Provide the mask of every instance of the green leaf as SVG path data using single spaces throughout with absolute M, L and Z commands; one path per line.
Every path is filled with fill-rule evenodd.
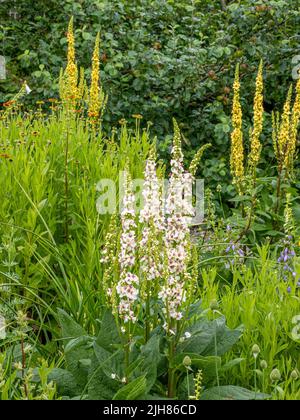
M 150 339 L 145 345 L 141 347 L 140 354 L 136 360 L 137 366 L 133 373 L 133 377 L 138 377 L 144 375 L 146 379 L 146 392 L 149 393 L 157 378 L 157 368 L 162 356 L 161 357 L 159 346 L 160 341 L 160 337 L 154 334 Z
M 66 340 L 69 340 L 86 334 L 85 330 L 79 325 L 74 321 L 74 319 L 63 310 L 62 309 L 58 309 L 58 314 L 59 324 L 61 328 L 61 337 Z
M 64 350 L 65 354 L 83 345 L 83 344 L 87 344 L 92 342 L 92 338 L 88 336 L 82 336 L 72 339 L 65 345 Z
M 94 354 L 89 372 L 88 383 L 88 391 L 89 399 L 96 400 L 111 400 L 120 387 L 120 380 L 125 376 L 124 365 L 124 353 L 120 350 L 114 353 L 108 351 L 101 347 L 95 342 L 93 347 L 94 349 Z M 112 374 L 116 375 L 115 379 L 112 378 Z
M 259 400 L 263 400 L 271 397 L 269 395 L 260 393 L 256 393 L 241 387 L 229 385 L 227 386 L 214 387 L 206 390 L 202 392 L 201 400 Z
M 203 374 L 206 379 L 210 378 L 214 378 L 216 375 L 216 371 L 221 368 L 221 357 L 211 356 L 202 357 L 197 354 L 191 353 L 183 353 L 181 354 L 177 354 L 174 360 L 173 366 L 182 372 L 186 372 L 186 367 L 182 364 L 184 357 L 188 356 L 191 360 L 191 368 L 194 370 L 202 370 Z
M 233 347 L 233 346 L 239 339 L 242 333 L 241 329 L 230 330 L 226 325 L 225 317 L 220 317 L 214 321 L 213 332 L 213 340 L 209 344 L 203 353 L 203 355 L 208 355 L 212 354 L 222 356 Z
M 114 351 L 113 345 L 121 344 L 119 333 L 116 324 L 115 319 L 111 312 L 112 311 L 107 311 L 104 315 L 101 324 L 101 326 L 96 342 L 99 346 L 111 352 Z
M 63 339 L 66 350 L 65 356 L 67 369 L 72 373 L 80 389 L 83 388 L 86 383 L 88 374 L 88 367 L 80 364 L 80 360 L 85 359 L 91 357 L 91 350 L 86 347 L 87 339 L 87 335 L 84 329 L 74 321 L 74 319 L 70 316 L 63 310 L 59 309 L 58 314 L 59 323 L 61 327 L 61 335 Z M 81 337 L 85 337 L 84 339 Z
M 136 400 L 140 398 L 145 395 L 146 389 L 146 379 L 144 375 L 142 376 L 137 378 L 128 384 L 123 387 L 114 395 L 113 400 Z
M 241 362 L 245 360 L 244 358 L 236 358 L 223 365 L 220 370 L 221 372 L 225 372 L 231 369 L 236 366 L 238 366 Z
M 177 347 L 177 353 L 189 352 L 204 356 L 214 355 L 215 356 L 222 356 L 237 342 L 241 335 L 241 329 L 230 330 L 226 325 L 224 316 L 212 321 L 201 319 L 189 327 L 189 331 L 192 335 Z
M 77 395 L 80 391 L 75 378 L 74 375 L 67 370 L 58 368 L 54 368 L 50 373 L 48 377 L 48 382 L 53 381 L 57 386 L 57 388 L 59 395 L 73 397 Z

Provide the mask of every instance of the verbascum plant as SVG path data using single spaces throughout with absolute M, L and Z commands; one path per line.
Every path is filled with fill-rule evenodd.
M 65 72 L 66 83 L 65 92 L 64 92 L 66 100 L 71 102 L 74 107 L 78 98 L 78 70 L 75 58 L 75 43 L 73 23 L 73 16 L 69 22 L 67 34 L 68 47 L 67 56 L 67 64 Z
M 278 140 L 278 136 L 280 125 L 280 116 L 279 112 L 272 112 L 272 137 L 273 145 L 275 156 L 277 161 L 279 161 L 280 157 L 279 152 Z
M 69 22 L 68 26 L 67 37 L 68 48 L 67 49 L 67 64 L 65 70 L 61 69 L 59 77 L 59 94 L 62 101 L 64 105 L 70 110 L 75 111 L 85 97 L 87 88 L 85 79 L 84 68 L 80 68 L 79 75 L 78 70 L 76 60 L 75 40 L 74 33 L 73 16 Z
M 190 234 L 188 220 L 193 214 L 193 210 L 190 206 L 191 202 L 186 199 L 185 193 L 190 184 L 191 175 L 184 171 L 183 162 L 183 155 L 181 147 L 181 134 L 177 123 L 174 119 L 174 138 L 171 163 L 171 173 L 169 181 L 168 193 L 166 201 L 166 226 L 165 243 L 167 263 L 167 269 L 166 278 L 159 295 L 163 302 L 166 321 L 165 327 L 168 334 L 176 334 L 176 322 L 183 317 L 182 306 L 186 299 L 186 286 L 187 266 L 190 259 Z
M 92 124 L 96 124 L 101 116 L 105 108 L 107 99 L 104 94 L 101 86 L 100 85 L 100 60 L 99 56 L 100 40 L 100 34 L 98 33 L 96 38 L 92 61 L 91 83 L 89 95 L 88 106 L 88 113 L 89 119 Z
M 288 95 L 284 106 L 281 121 L 278 134 L 278 150 L 279 162 L 278 162 L 280 170 L 284 169 L 289 170 L 291 148 L 290 135 L 291 113 L 292 88 L 292 85 L 288 91 Z
M 87 88 L 85 77 L 85 71 L 83 67 L 80 67 L 79 79 L 78 88 L 78 99 L 80 100 L 84 100 Z
M 197 152 L 191 162 L 189 168 L 189 173 L 193 176 L 195 176 L 201 160 L 204 153 L 207 149 L 211 147 L 211 144 L 209 143 L 204 145 L 203 145 Z
M 253 126 L 249 131 L 250 152 L 246 161 L 244 151 L 242 125 L 243 118 L 240 97 L 239 65 L 237 65 L 233 89 L 234 93 L 232 115 L 232 122 L 233 130 L 231 134 L 231 156 L 230 161 L 231 171 L 233 178 L 233 182 L 237 187 L 238 195 L 252 197 L 251 202 L 247 204 L 245 201 L 241 202 L 242 214 L 243 218 L 247 215 L 246 223 L 240 235 L 240 238 L 248 232 L 255 217 L 254 212 L 256 204 L 256 169 L 259 162 L 262 148 L 260 139 L 263 129 L 263 116 L 264 112 L 263 103 L 263 64 L 261 60 L 259 66 L 256 81 L 253 110 Z M 246 171 L 243 165 L 246 164 Z
M 289 155 L 289 160 L 288 164 L 291 169 L 291 173 L 293 171 L 294 161 L 296 151 L 297 137 L 298 130 L 300 119 L 300 79 L 299 79 L 296 85 L 296 95 L 295 100 L 292 111 L 291 121 L 290 134 Z
M 127 170 L 126 173 L 124 189 L 123 206 L 121 214 L 121 230 L 119 259 L 120 271 L 120 278 L 116 288 L 117 295 L 119 300 L 118 311 L 119 317 L 122 322 L 122 330 L 130 334 L 131 330 L 130 327 L 137 319 L 136 306 L 139 293 L 139 278 L 134 272 L 134 268 L 136 261 L 137 242 L 136 233 L 135 208 L 134 210 L 135 198 L 132 189 L 132 180 Z
M 296 152 L 297 136 L 300 117 L 300 81 L 298 81 L 296 87 L 296 96 L 293 106 L 292 102 L 293 87 L 290 86 L 281 116 L 278 112 L 272 114 L 272 133 L 274 150 L 277 162 L 277 168 L 278 172 L 276 192 L 276 199 L 274 211 L 277 215 L 281 206 L 281 200 L 283 184 L 283 180 L 289 179 L 293 178 L 294 168 L 294 161 Z
M 290 87 L 281 117 L 278 113 L 273 115 L 273 141 L 275 153 L 277 159 L 279 172 L 285 170 L 287 176 L 292 175 L 293 171 L 294 161 L 296 149 L 297 135 L 300 117 L 300 84 L 298 80 L 296 87 L 296 98 L 292 107 L 292 95 L 293 91 L 292 86 Z
M 116 312 L 114 306 L 116 296 L 115 292 L 116 284 L 116 274 L 118 274 L 118 258 L 117 254 L 118 246 L 119 235 L 119 231 L 117 223 L 117 218 L 116 214 L 112 214 L 107 234 L 105 240 L 105 245 L 101 251 L 101 256 L 100 261 L 103 265 L 102 287 L 104 291 L 106 298 L 106 303 L 114 308 L 114 312 Z
M 287 237 L 290 235 L 294 238 L 295 230 L 295 225 L 294 218 L 291 201 L 291 194 L 287 192 L 286 196 L 286 200 L 284 212 L 284 231 Z
M 260 138 L 263 128 L 263 115 L 264 111 L 263 104 L 263 65 L 262 60 L 260 63 L 256 80 L 256 88 L 254 102 L 254 109 L 253 128 L 250 132 L 250 145 L 251 147 L 249 157 L 249 165 L 252 170 L 255 170 L 260 158 L 261 150 L 262 147 L 260 142 Z
M 151 326 L 150 323 L 150 311 L 151 299 L 157 297 L 160 285 L 160 280 L 163 276 L 163 263 L 164 253 L 162 252 L 163 246 L 163 236 L 165 229 L 165 224 L 163 212 L 162 189 L 162 183 L 157 176 L 156 167 L 156 161 L 154 149 L 153 147 L 146 162 L 144 177 L 143 195 L 144 205 L 140 213 L 139 220 L 142 226 L 142 236 L 139 244 L 140 248 L 140 270 L 143 281 L 141 289 L 141 299 L 146 302 L 145 310 L 146 314 L 145 342 L 149 339 L 151 327 L 155 329 L 158 318 L 158 309 L 157 305 L 154 307 L 155 315 Z
M 233 101 L 232 116 L 232 120 L 233 130 L 231 134 L 231 150 L 230 163 L 231 171 L 233 178 L 234 182 L 237 186 L 238 190 L 241 195 L 242 191 L 242 184 L 244 177 L 244 148 L 243 143 L 242 120 L 242 110 L 240 100 L 240 92 L 239 69 L 239 65 L 237 65 L 235 75 L 235 80 L 233 86 L 234 96 Z

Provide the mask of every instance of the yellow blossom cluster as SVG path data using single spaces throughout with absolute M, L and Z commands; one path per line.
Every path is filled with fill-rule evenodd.
M 239 183 L 243 179 L 244 175 L 244 150 L 243 143 L 242 120 L 242 110 L 240 102 L 240 91 L 239 70 L 239 66 L 237 66 L 235 76 L 235 80 L 233 86 L 234 93 L 232 115 L 232 120 L 233 130 L 231 134 L 231 153 L 230 162 L 231 170 L 234 180 Z
M 256 88 L 254 100 L 254 112 L 253 129 L 251 132 L 251 148 L 249 158 L 249 163 L 252 168 L 256 168 L 260 158 L 261 151 L 261 147 L 260 138 L 263 128 L 263 115 L 264 111 L 263 104 L 263 66 L 262 61 L 260 63 L 256 80 Z
M 273 114 L 273 141 L 275 153 L 277 159 L 279 171 L 285 170 L 286 175 L 291 175 L 293 171 L 294 161 L 296 149 L 297 135 L 300 118 L 300 80 L 298 80 L 296 87 L 296 95 L 294 103 L 292 105 L 292 99 L 293 89 L 291 85 L 284 105 L 282 114 Z
M 67 61 L 67 65 L 65 73 L 67 82 L 66 89 L 66 98 L 75 102 L 78 97 L 78 90 L 77 86 L 78 82 L 78 72 L 77 65 L 75 59 L 75 42 L 73 26 L 73 17 L 69 21 L 67 36 L 68 44 Z
M 92 64 L 91 83 L 89 97 L 89 107 L 88 114 L 90 118 L 96 118 L 99 116 L 99 112 L 101 107 L 100 98 L 99 73 L 100 69 L 99 49 L 100 43 L 100 36 L 98 32 L 96 39 L 92 60 Z

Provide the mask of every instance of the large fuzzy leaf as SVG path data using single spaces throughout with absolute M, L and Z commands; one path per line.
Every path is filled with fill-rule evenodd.
M 218 356 L 224 355 L 237 342 L 241 335 L 241 329 L 230 330 L 226 325 L 224 316 L 213 321 L 209 321 L 204 319 L 200 319 L 189 327 L 189 330 L 192 336 L 178 346 L 177 353 L 189 352 L 205 356 L 213 355 Z
M 114 395 L 113 400 L 136 400 L 144 396 L 146 391 L 147 382 L 145 376 L 142 376 L 137 378 L 128 384 L 124 386 Z
M 112 346 L 116 346 L 121 343 L 119 335 L 114 317 L 110 311 L 107 311 L 104 315 L 101 323 L 101 327 L 96 341 L 99 346 L 113 353 L 116 349 Z
M 227 386 L 214 387 L 206 390 L 202 393 L 201 400 L 259 400 L 263 400 L 269 398 L 270 396 L 266 394 L 258 393 L 251 391 L 241 387 L 229 385 Z
M 86 345 L 88 341 L 87 335 L 84 329 L 74 321 L 74 319 L 63 310 L 59 309 L 58 314 L 59 323 L 61 328 L 61 335 L 63 339 L 63 342 L 67 351 L 65 355 L 66 364 L 67 368 L 74 377 L 78 386 L 82 389 L 86 384 L 88 373 L 88 367 L 84 364 L 80 363 L 80 360 L 85 360 L 91 358 L 91 351 Z

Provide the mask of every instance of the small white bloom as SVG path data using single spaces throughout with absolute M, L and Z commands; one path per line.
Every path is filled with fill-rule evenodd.
M 25 88 L 27 95 L 31 93 L 32 89 L 30 89 L 30 88 L 27 84 L 26 82 L 25 84 Z
M 126 383 L 127 382 L 126 377 L 123 377 L 121 381 L 122 383 Z
M 185 332 L 184 334 L 186 339 L 190 338 L 191 337 L 191 333 L 189 332 Z
M 116 379 L 117 375 L 114 373 L 112 373 L 111 376 L 112 379 Z

